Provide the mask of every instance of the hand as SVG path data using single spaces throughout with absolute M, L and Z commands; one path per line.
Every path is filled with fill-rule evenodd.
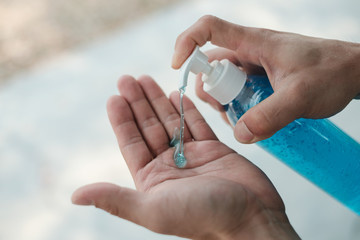
M 175 235 L 188 238 L 201 239 L 298 239 L 285 214 L 282 200 L 269 180 L 261 170 L 219 141 L 189 98 L 184 97 L 184 107 L 186 123 L 185 138 L 185 153 L 188 163 L 184 170 L 175 166 L 173 158 L 174 148 L 169 147 L 169 141 L 175 128 L 179 126 L 179 93 L 172 93 L 169 100 L 156 83 L 149 77 L 141 77 L 138 81 L 127 75 L 120 79 L 118 86 L 121 96 L 113 96 L 108 103 L 108 115 L 122 152 L 136 185 L 137 191 L 107 183 L 97 183 L 80 188 L 72 196 L 73 203 L 81 205 L 93 205 L 115 215 L 143 226 L 158 233 Z
M 331 116 L 342 110 L 360 91 L 360 44 L 309 37 L 291 33 L 277 32 L 265 29 L 249 28 L 233 24 L 211 16 L 205 16 L 179 36 L 176 42 L 172 65 L 176 69 L 180 67 L 196 45 L 202 46 L 208 41 L 226 49 L 218 49 L 209 53 L 209 60 L 227 58 L 243 68 L 249 74 L 266 73 L 274 90 L 274 94 L 256 106 L 252 108 L 240 118 L 235 128 L 235 135 L 240 142 L 247 143 L 252 143 L 269 137 L 292 121 L 300 117 L 309 118 L 322 118 Z M 222 107 L 217 102 L 202 90 L 202 84 L 199 77 L 197 83 L 197 93 L 200 98 L 210 103 L 218 109 Z

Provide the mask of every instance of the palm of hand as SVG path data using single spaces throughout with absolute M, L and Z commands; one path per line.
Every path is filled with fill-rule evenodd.
M 275 212 L 281 221 L 285 221 L 283 204 L 275 189 L 265 175 L 254 165 L 219 141 L 189 99 L 184 98 L 184 105 L 187 127 L 185 131 L 185 156 L 189 160 L 185 169 L 178 169 L 175 165 L 173 159 L 174 149 L 169 147 L 169 137 L 179 122 L 179 115 L 176 110 L 178 103 L 178 94 L 173 94 L 168 100 L 154 81 L 146 76 L 136 81 L 130 77 L 123 77 L 119 82 L 119 89 L 122 96 L 113 96 L 108 103 L 108 113 L 122 153 L 136 184 L 138 191 L 124 188 L 109 184 L 99 184 L 87 186 L 74 193 L 73 202 L 80 204 L 89 201 L 99 207 L 113 214 L 139 224 L 159 233 L 176 235 L 191 238 L 220 239 L 221 236 L 230 236 L 237 229 L 243 229 L 241 234 L 246 235 L 246 228 L 258 224 L 259 216 L 265 216 L 263 212 Z
M 271 184 L 260 170 L 236 153 L 220 142 L 213 140 L 198 141 L 188 142 L 185 147 L 186 151 L 186 156 L 189 160 L 186 169 L 177 169 L 173 162 L 173 149 L 167 150 L 151 161 L 143 168 L 138 171 L 135 180 L 138 189 L 148 193 L 148 199 L 151 211 L 149 219 L 144 221 L 146 227 L 157 232 L 185 237 L 211 239 L 206 235 L 214 231 L 225 235 L 230 234 L 232 230 L 244 225 L 249 218 L 268 207 L 282 209 L 282 202 Z M 221 239 L 218 235 L 215 239 Z

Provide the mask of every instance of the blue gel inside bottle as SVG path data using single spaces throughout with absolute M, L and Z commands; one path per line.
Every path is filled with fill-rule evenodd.
M 300 118 L 289 124 L 270 138 L 259 142 L 257 144 L 292 168 L 306 178 L 328 193 L 358 214 L 360 215 L 360 144 L 346 134 L 331 122 L 326 119 L 306 119 Z M 273 91 L 268 79 L 266 76 L 249 76 L 244 87 L 235 99 L 225 107 L 230 122 L 235 125 L 238 119 L 249 109 L 271 95 Z

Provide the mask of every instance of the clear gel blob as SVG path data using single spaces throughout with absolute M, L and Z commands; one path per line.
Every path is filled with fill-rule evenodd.
M 174 161 L 177 167 L 179 168 L 183 168 L 187 165 L 187 161 L 184 155 L 184 117 L 183 102 L 183 98 L 185 90 L 184 88 L 179 88 L 180 94 L 180 129 L 176 128 L 175 129 L 173 134 L 173 138 L 170 143 L 170 146 L 175 147 L 174 157 Z

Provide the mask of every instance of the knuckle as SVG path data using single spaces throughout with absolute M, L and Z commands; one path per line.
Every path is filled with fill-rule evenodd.
M 158 117 L 152 116 L 151 116 L 147 118 L 142 121 L 141 125 L 143 129 L 151 128 L 152 127 L 159 125 L 160 123 L 157 118 Z
M 207 131 L 207 123 L 204 118 L 197 118 L 191 125 L 191 127 L 195 129 L 200 131 L 204 131 L 204 135 Z
M 209 14 L 205 15 L 199 18 L 198 23 L 198 24 L 203 25 L 211 25 L 212 23 L 218 19 L 218 18 L 212 15 L 207 15 Z
M 193 49 L 194 45 L 194 42 L 201 46 L 208 40 L 207 37 L 201 36 L 201 34 L 199 34 L 199 30 L 202 29 L 208 29 L 212 26 L 218 21 L 221 19 L 211 15 L 205 15 L 201 17 L 192 26 L 178 36 L 176 40 L 175 47 L 176 48 L 181 49 L 179 48 L 188 49 Z
M 271 120 L 270 116 L 264 111 L 257 111 L 257 113 L 255 113 L 258 117 L 253 120 L 253 124 L 250 125 L 250 130 L 255 136 L 260 137 L 265 137 L 271 134 L 272 133 L 273 123 Z M 251 127 L 252 125 L 255 127 Z
M 119 209 L 116 207 L 110 204 L 104 203 L 95 203 L 95 207 L 99 209 L 101 209 L 115 216 L 119 216 Z
M 178 113 L 176 112 L 172 112 L 174 113 L 171 113 L 167 116 L 166 117 L 164 121 L 165 124 L 167 124 L 179 121 L 179 117 L 180 118 Z
M 243 120 L 246 124 L 246 125 L 249 129 L 256 137 L 261 138 L 265 138 L 273 134 L 274 128 L 274 124 L 277 121 L 273 121 L 278 117 L 275 117 L 276 113 L 273 112 L 271 113 L 262 108 L 263 107 L 258 106 L 251 109 L 245 114 Z M 269 115 L 272 114 L 272 116 Z

